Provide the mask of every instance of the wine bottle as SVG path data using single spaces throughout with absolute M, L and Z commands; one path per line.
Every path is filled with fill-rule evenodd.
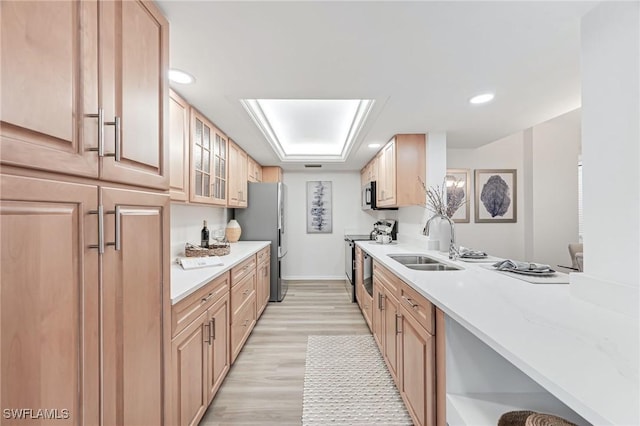
M 209 231 L 207 227 L 207 222 L 205 219 L 203 222 L 203 227 L 201 233 L 201 247 L 205 248 L 209 248 Z

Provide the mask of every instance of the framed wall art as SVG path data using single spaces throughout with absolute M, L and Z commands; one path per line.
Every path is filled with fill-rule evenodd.
M 456 223 L 470 223 L 470 192 L 471 188 L 470 179 L 471 174 L 469 169 L 447 169 L 447 173 L 445 177 L 445 182 L 447 198 L 447 215 Z
M 307 233 L 332 233 L 332 181 L 307 181 L 307 197 L 306 201 L 307 217 Z
M 517 222 L 517 171 L 514 169 L 475 169 L 475 223 L 513 223 Z

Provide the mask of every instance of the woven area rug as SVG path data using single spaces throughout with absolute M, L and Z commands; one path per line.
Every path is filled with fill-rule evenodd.
M 413 424 L 374 340 L 372 335 L 350 335 L 346 336 L 309 336 L 307 349 L 303 401 L 303 413 L 302 422 L 304 426 L 327 425 L 409 425 Z

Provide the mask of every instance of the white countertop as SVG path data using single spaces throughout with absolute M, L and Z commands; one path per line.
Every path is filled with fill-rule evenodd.
M 384 245 L 361 241 L 355 243 L 404 280 L 452 318 L 587 420 L 596 425 L 610 424 L 631 426 L 640 424 L 639 407 L 640 400 L 638 366 L 639 354 L 639 327 L 633 319 L 570 296 L 569 284 L 532 284 L 485 268 L 480 264 L 448 261 L 446 253 L 426 250 L 426 244 L 408 243 Z M 427 254 L 440 260 L 465 268 L 461 271 L 447 271 L 429 272 L 412 270 L 386 256 L 395 253 Z
M 270 241 L 241 241 L 231 244 L 230 254 L 224 256 L 220 256 L 219 259 L 224 265 L 188 270 L 184 270 L 180 265 L 173 263 L 171 267 L 171 302 L 174 304 L 186 297 L 194 291 L 202 287 L 212 280 L 265 247 L 270 245 Z

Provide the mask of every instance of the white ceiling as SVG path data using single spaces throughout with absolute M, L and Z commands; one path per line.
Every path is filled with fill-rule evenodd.
M 365 1 L 299 2 L 228 2 L 159 0 L 158 4 L 170 22 L 171 66 L 191 73 L 198 80 L 192 85 L 171 85 L 182 95 L 263 165 L 280 165 L 286 170 L 303 169 L 303 164 L 282 163 L 240 103 L 240 99 L 300 98 L 305 99 L 376 99 L 375 104 L 346 162 L 325 164 L 321 170 L 358 170 L 375 154 L 366 144 L 377 142 L 383 143 L 396 133 L 426 133 L 430 131 L 447 131 L 448 147 L 459 148 L 477 147 L 580 107 L 580 19 L 596 2 L 369 2 Z M 472 105 L 467 101 L 475 94 L 493 91 L 497 97 L 488 105 Z

